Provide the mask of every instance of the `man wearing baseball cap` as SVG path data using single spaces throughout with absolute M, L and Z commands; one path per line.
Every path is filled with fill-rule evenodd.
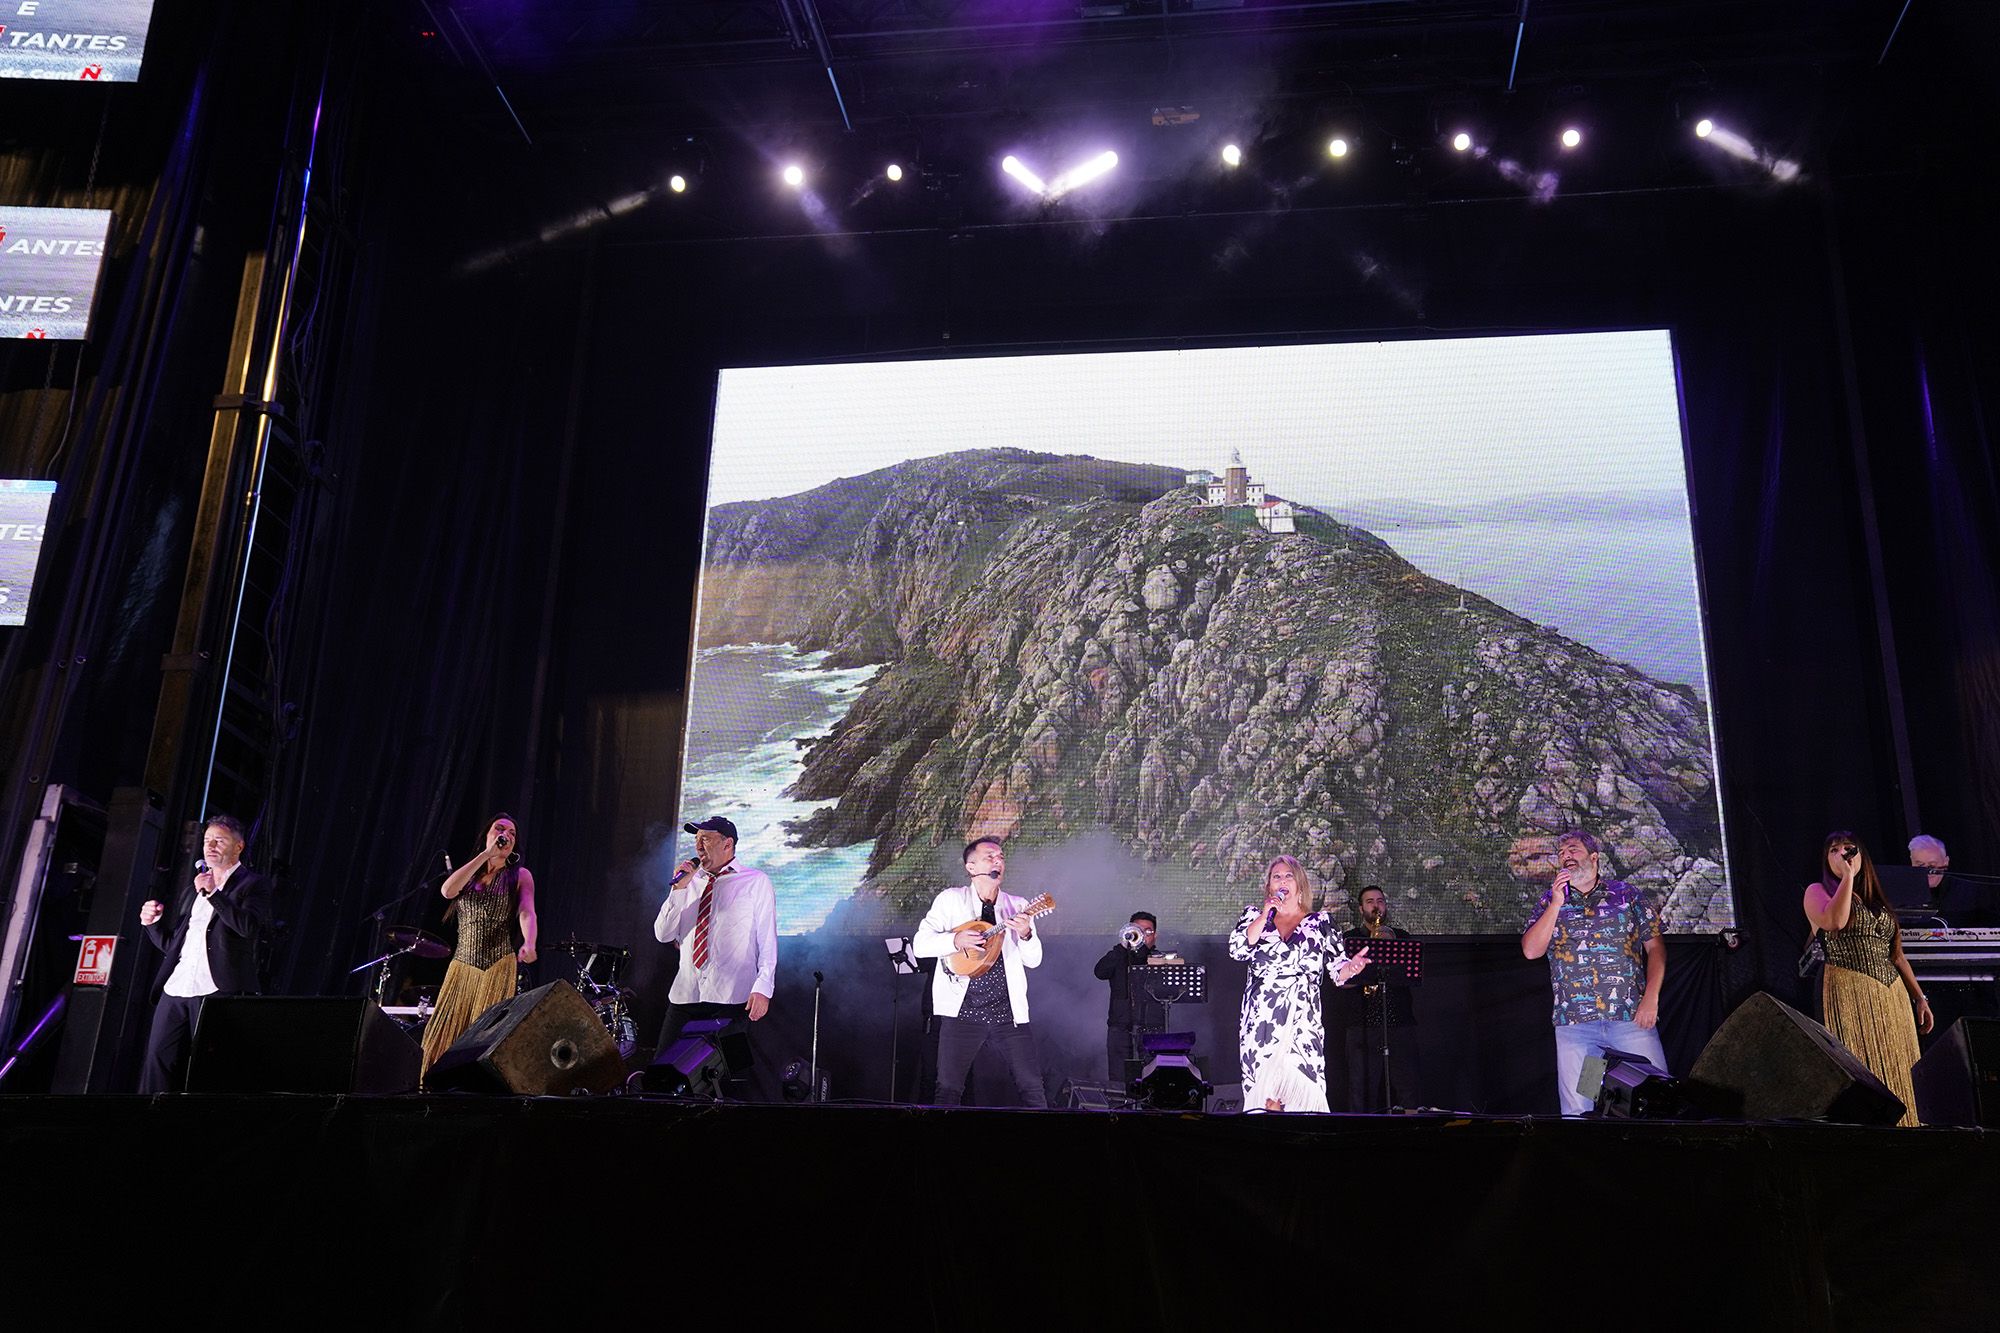
M 680 943 L 680 964 L 669 994 L 670 1006 L 658 1047 L 663 1051 L 690 1020 L 718 1017 L 755 1022 L 765 1016 L 774 991 L 777 950 L 774 889 L 766 873 L 735 860 L 737 829 L 729 819 L 716 816 L 683 825 L 695 838 L 696 856 L 681 864 L 654 924 L 654 935 L 662 944 Z

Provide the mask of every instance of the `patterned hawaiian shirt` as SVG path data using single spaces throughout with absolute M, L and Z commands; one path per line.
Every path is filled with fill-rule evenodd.
M 1646 892 L 1620 881 L 1601 881 L 1591 894 L 1567 893 L 1547 952 L 1553 995 L 1553 1023 L 1558 1026 L 1599 1021 L 1629 1021 L 1634 1017 L 1644 989 L 1647 941 L 1663 936 L 1658 914 Z M 1551 900 L 1552 888 L 1541 895 L 1522 933 L 1541 917 Z

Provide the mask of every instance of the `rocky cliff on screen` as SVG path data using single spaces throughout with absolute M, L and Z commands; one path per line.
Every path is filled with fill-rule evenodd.
M 1179 470 L 1005 449 L 919 459 L 785 498 L 720 506 L 711 514 L 699 631 L 701 646 L 771 642 L 830 652 L 826 667 L 885 664 L 837 726 L 810 744 L 797 798 L 836 801 L 793 829 L 801 843 L 876 843 L 857 912 L 891 920 L 936 889 L 937 848 L 986 832 L 1042 847 L 1105 830 L 1173 878 L 1232 886 L 1214 909 L 1249 895 L 1271 855 L 1297 853 L 1337 904 L 1364 882 L 1391 885 L 1403 924 L 1431 933 L 1516 930 L 1552 872 L 1553 834 L 1582 825 L 1604 837 L 1612 873 L 1654 890 L 1673 929 L 1699 929 L 1729 920 L 1707 714 L 1697 697 L 1420 572 L 1370 533 L 1305 509 L 1294 534 L 1265 533 L 1248 510 L 1206 508 Z

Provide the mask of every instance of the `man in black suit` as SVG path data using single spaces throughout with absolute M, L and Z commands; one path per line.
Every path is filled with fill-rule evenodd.
M 204 1000 L 210 995 L 249 992 L 257 990 L 257 946 L 271 911 L 271 880 L 240 861 L 245 843 L 243 825 L 227 814 L 210 818 L 204 830 L 204 858 L 195 877 L 177 896 L 171 913 L 156 899 L 143 905 L 139 918 L 149 940 L 164 953 L 152 987 L 157 1003 L 140 1075 L 139 1092 L 147 1094 L 177 1090 L 178 1068 L 190 1045 Z

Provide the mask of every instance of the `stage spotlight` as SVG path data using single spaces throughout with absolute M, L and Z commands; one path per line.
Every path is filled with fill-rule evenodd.
M 1336 158 L 1343 158 L 1349 153 L 1349 143 L 1344 137 L 1334 137 L 1328 144 L 1327 149 L 1329 156 Z
M 1050 184 L 1048 194 L 1051 199 L 1057 198 L 1111 171 L 1118 163 L 1118 155 L 1113 151 L 1108 150 L 1066 171 Z
M 1148 1033 L 1139 1040 L 1146 1063 L 1141 1074 L 1128 1085 L 1128 1093 L 1141 1108 L 1160 1110 L 1200 1110 L 1213 1089 L 1194 1062 L 1191 1053 L 1196 1038 L 1193 1032 Z
M 899 182 L 903 177 L 903 170 L 899 164 L 892 163 L 887 166 L 885 173 L 888 180 L 892 182 Z
M 1221 151 L 1221 158 L 1225 165 L 1232 168 L 1239 166 L 1242 161 L 1242 151 L 1238 145 L 1231 143 L 1224 146 Z
M 1598 1086 L 1593 1096 L 1594 1110 L 1602 1117 L 1628 1119 L 1690 1119 L 1694 1113 L 1682 1084 L 1642 1056 L 1607 1048 L 1601 1057 L 1587 1057 L 1580 1084 L 1595 1078 Z
M 1139 1078 L 1132 1083 L 1129 1092 L 1142 1108 L 1158 1110 L 1201 1110 L 1213 1088 L 1188 1055 L 1162 1054 L 1150 1059 Z
M 826 1070 L 818 1069 L 816 1080 L 809 1062 L 803 1060 L 793 1060 L 786 1065 L 781 1076 L 781 1092 L 787 1102 L 798 1103 L 810 1101 L 824 1103 L 830 1099 L 830 1080 Z
M 1031 191 L 1039 195 L 1046 195 L 1048 191 L 1045 183 L 1014 156 L 1010 154 L 1003 158 L 1001 165 L 1003 171 Z
M 1582 141 L 1581 131 L 1572 127 L 1564 129 L 1561 135 L 1562 146 L 1566 149 L 1576 149 Z
M 679 174 L 675 174 L 670 177 L 668 184 L 671 191 L 675 193 L 684 193 L 687 188 L 687 182 L 685 177 Z
M 1713 133 L 1715 126 L 1712 120 L 1703 117 L 1694 128 L 1695 137 L 1706 139 Z
M 795 163 L 787 165 L 783 170 L 782 178 L 787 185 L 794 188 L 799 188 L 803 186 L 805 177 L 802 167 Z
M 1466 152 L 1472 147 L 1472 137 L 1467 133 L 1461 131 L 1454 136 L 1451 143 L 1455 151 Z

